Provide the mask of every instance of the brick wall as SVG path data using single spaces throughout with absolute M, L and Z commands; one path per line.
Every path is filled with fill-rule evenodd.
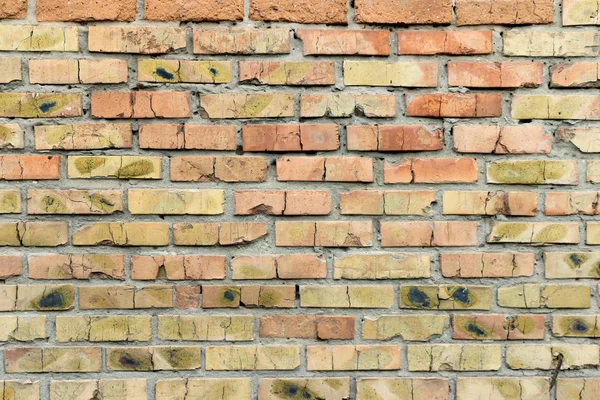
M 598 282 L 600 275 L 600 157 L 600 3 L 593 0 L 137 0 L 0 0 L 0 400 L 346 400 L 598 400 L 600 377 Z

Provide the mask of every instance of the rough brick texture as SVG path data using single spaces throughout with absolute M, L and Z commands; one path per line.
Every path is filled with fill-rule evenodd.
M 600 0 L 0 0 L 0 400 L 597 400 L 600 396 L 600 221 Z

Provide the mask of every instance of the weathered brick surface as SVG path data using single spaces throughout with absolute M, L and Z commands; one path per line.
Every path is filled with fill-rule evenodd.
M 595 0 L 125 0 L 0 0 L 0 400 L 317 400 L 597 400 L 600 387 L 600 315 L 597 311 L 600 286 L 600 94 L 600 3 Z

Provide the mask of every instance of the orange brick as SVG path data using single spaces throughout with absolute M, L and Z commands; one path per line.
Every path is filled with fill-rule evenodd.
M 16 255 L 0 255 L 0 280 L 4 281 L 4 280 L 21 275 L 22 269 L 21 257 Z
M 277 160 L 277 179 L 280 181 L 318 181 L 341 182 L 372 182 L 374 178 L 373 173 L 373 163 L 371 158 L 353 157 L 282 157 Z
M 388 56 L 390 53 L 390 45 L 389 32 L 384 30 L 337 30 L 330 29 L 326 30 L 316 29 L 297 29 L 294 34 L 302 41 L 303 45 L 304 55 L 355 55 Z
M 265 316 L 260 318 L 260 336 L 268 338 L 282 338 L 313 339 L 325 340 L 338 339 L 354 339 L 355 317 L 351 316 L 303 315 L 276 315 L 274 316 Z
M 275 21 L 320 24 L 347 24 L 347 3 L 343 0 L 334 0 L 324 3 L 318 0 L 286 0 L 282 1 L 270 0 L 251 0 L 250 5 L 250 19 L 264 21 Z
M 139 140 L 140 148 L 145 149 L 188 149 L 211 150 L 236 150 L 236 131 L 235 126 L 227 125 L 157 124 L 142 124 L 139 129 Z
M 190 117 L 189 92 L 93 92 L 91 98 L 91 112 L 93 117 L 102 118 L 184 118 Z
M 244 15 L 244 5 L 243 0 L 228 0 L 224 2 L 220 2 L 217 7 L 215 4 L 205 0 L 200 1 L 194 0 L 177 0 L 166 2 L 158 0 L 146 0 L 144 3 L 144 18 L 148 20 L 157 21 L 239 21 L 243 19 Z
M 469 158 L 421 158 L 419 159 L 405 159 L 396 163 L 384 161 L 384 183 L 470 183 L 477 182 L 478 178 L 478 167 L 475 159 Z
M 27 12 L 28 0 L 0 0 L 0 19 L 23 19 L 27 17 Z
M 459 55 L 467 55 L 490 54 L 492 51 L 492 31 L 422 31 L 406 31 L 398 32 L 398 55 L 438 55 L 442 54 Z
M 356 0 L 355 5 L 355 22 L 360 23 L 391 24 L 450 24 L 452 21 L 452 2 L 449 0 L 432 0 L 426 3 L 415 2 L 408 0 Z
M 328 191 L 271 191 L 258 190 L 254 191 L 236 191 L 235 196 L 235 215 L 265 214 L 274 215 L 328 215 L 331 211 L 331 198 Z
M 462 118 L 497 117 L 502 115 L 501 103 L 501 96 L 497 94 L 425 94 L 421 95 L 407 95 L 407 116 L 430 117 L 438 118 L 451 117 Z
M 550 152 L 551 148 L 551 139 L 540 126 L 490 126 L 468 125 L 458 125 L 453 128 L 454 150 L 460 153 L 480 153 L 503 154 L 546 154 Z
M 208 29 L 193 29 L 193 52 L 196 54 L 282 54 L 290 52 L 290 34 L 289 29 L 264 29 L 254 28 Z
M 244 125 L 242 129 L 243 151 L 261 151 L 318 151 L 337 150 L 339 147 L 338 126 L 334 124 L 262 124 L 258 125 Z
M 553 22 L 554 6 L 553 0 L 496 0 L 492 3 L 482 0 L 457 0 L 456 5 L 457 25 L 485 25 L 496 24 L 511 25 L 534 24 L 549 24 Z
M 444 253 L 440 254 L 440 271 L 444 277 L 469 278 L 505 278 L 525 276 L 532 276 L 534 272 L 535 260 L 535 254 L 531 253 L 496 253 L 487 252 L 483 253 L 464 253 L 458 254 Z
M 50 179 L 54 180 L 60 178 L 60 156 L 32 155 L 13 156 L 9 155 L 0 156 L 0 180 L 46 180 Z
M 29 277 L 32 279 L 53 279 L 57 280 L 70 279 L 79 279 L 84 280 L 96 277 L 110 279 L 125 280 L 125 266 L 124 255 L 112 254 L 49 254 L 47 255 L 33 255 L 28 258 L 28 263 Z
M 600 87 L 600 63 L 596 62 L 574 62 L 576 63 L 562 64 L 558 64 L 551 66 L 550 70 L 551 76 L 551 81 L 550 86 L 554 88 L 575 88 L 579 87 L 584 88 L 596 88 Z
M 40 0 L 36 2 L 36 16 L 38 21 L 76 21 L 80 22 L 87 21 L 134 21 L 136 13 L 136 0 L 121 0 L 117 2 L 99 3 L 94 0 L 74 0 L 66 2 L 58 0 Z
M 240 302 L 242 306 L 250 308 L 251 307 L 274 308 L 295 308 L 296 293 L 296 289 L 295 285 L 290 286 L 278 285 L 251 285 L 249 286 L 242 286 Z
M 138 280 L 153 280 L 157 279 L 178 280 L 217 280 L 225 278 L 226 262 L 225 256 L 199 255 L 166 255 L 164 256 L 135 256 L 131 257 L 131 279 Z
M 460 86 L 472 88 L 517 88 L 522 87 L 531 88 L 541 86 L 543 79 L 543 64 L 540 62 L 454 62 L 452 61 L 448 63 L 448 83 L 452 86 Z
M 347 126 L 347 136 L 348 150 L 361 151 L 422 151 L 441 150 L 443 147 L 443 130 L 438 128 L 427 126 L 363 125 Z

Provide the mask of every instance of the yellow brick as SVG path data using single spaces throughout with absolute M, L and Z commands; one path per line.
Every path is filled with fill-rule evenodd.
M 444 285 L 436 286 L 425 285 L 421 286 L 400 286 L 400 303 L 402 308 L 451 310 L 456 309 L 489 310 L 491 306 L 491 287 L 487 286 L 458 286 Z
M 415 315 L 384 315 L 377 317 L 364 317 L 362 324 L 362 338 L 368 340 L 388 340 L 398 338 L 405 341 L 426 341 L 435 336 L 442 335 L 445 329 L 449 324 L 449 316 L 439 315 L 413 314 Z
M 487 179 L 488 183 L 515 184 L 554 184 L 561 185 L 578 184 L 578 176 L 579 174 L 576 161 L 533 160 L 510 160 L 506 161 L 495 161 L 488 164 L 487 171 Z
M 339 400 L 349 399 L 350 391 L 350 378 L 346 377 L 332 378 L 283 378 L 279 379 L 273 378 L 265 378 L 260 380 L 258 392 L 258 398 L 261 400 L 283 400 L 295 398 L 300 399 L 316 399 Z
M 251 400 L 252 393 L 251 382 L 249 378 L 187 378 L 185 379 L 172 379 L 158 380 L 156 383 L 156 400 L 203 399 L 209 400 L 213 399 L 242 400 Z
M 39 381 L 27 381 L 5 380 L 0 380 L 0 392 L 2 395 L 1 400 L 40 400 L 40 388 Z
M 79 60 L 79 81 L 84 84 L 88 84 L 101 83 L 105 84 L 114 83 L 126 83 L 128 80 L 128 65 L 127 60 L 115 59 L 99 59 L 97 60 Z
M 563 354 L 563 360 L 561 369 L 569 369 L 584 368 L 598 365 L 600 361 L 600 348 L 598 345 L 584 344 L 563 344 L 541 345 L 532 345 L 518 344 L 507 346 L 506 355 L 506 363 L 512 369 L 518 370 L 525 369 L 525 370 L 534 369 L 550 370 L 556 368 L 557 358 L 559 354 Z
M 37 150 L 49 150 L 53 149 L 68 150 L 80 150 L 114 148 L 131 148 L 131 124 L 127 123 L 108 123 L 104 124 L 81 124 L 49 125 L 35 126 L 35 145 Z
M 44 372 L 99 372 L 102 366 L 102 361 L 101 348 L 97 347 L 51 347 L 42 349 L 43 356 L 42 361 Z
M 498 289 L 498 303 L 501 307 L 518 308 L 590 308 L 591 289 L 589 286 L 575 285 L 555 285 L 523 284 L 514 286 L 504 287 Z
M 418 399 L 437 400 L 445 400 L 449 399 L 449 386 L 448 379 L 444 378 L 357 378 L 357 400 L 414 400 Z
M 600 379 L 596 378 L 588 377 L 586 378 L 558 378 L 557 381 L 556 400 L 569 400 L 573 399 L 582 400 L 595 400 L 600 390 Z
M 515 119 L 556 119 L 560 120 L 567 119 L 600 120 L 600 112 L 599 108 L 600 96 L 593 95 L 518 95 L 513 97 L 512 106 L 512 117 Z
M 0 27 L 0 50 L 5 51 L 64 51 L 75 52 L 79 50 L 78 43 L 78 29 L 74 26 L 62 27 L 64 26 L 53 26 L 13 25 L 4 25 Z
M 579 243 L 579 227 L 578 223 L 528 222 L 493 222 L 490 233 L 487 239 L 488 243 L 517 243 L 540 244 L 550 243 L 565 244 L 575 244 Z
M 391 285 L 374 285 L 370 286 L 362 285 L 320 285 L 310 286 L 300 285 L 300 303 L 301 307 L 319 307 L 342 308 L 390 308 L 394 302 L 394 287 Z
M 0 93 L 0 117 L 36 118 L 75 117 L 82 115 L 82 93 L 9 93 Z
M 68 223 L 64 222 L 30 222 L 0 222 L 0 245 L 7 246 L 14 246 L 37 247 L 41 246 L 48 247 L 53 247 L 62 245 L 67 243 L 68 239 Z
M 586 225 L 586 244 L 591 245 L 596 245 L 600 244 L 600 223 L 594 222 L 587 222 Z
M 266 345 L 262 346 L 210 346 L 206 348 L 206 370 L 295 370 L 300 364 L 300 347 L 292 345 Z
M 413 87 L 437 87 L 437 79 L 438 65 L 434 62 L 395 62 L 373 61 L 344 61 L 344 84 L 348 86 L 390 86 Z
M 569 31 L 551 32 L 537 31 L 509 31 L 503 33 L 504 49 L 504 56 L 547 57 L 598 56 L 600 40 L 594 31 Z
M 224 211 L 224 190 L 185 190 L 163 189 L 130 189 L 128 192 L 128 205 L 129 211 L 133 214 L 180 214 L 211 215 L 222 214 Z
M 21 194 L 19 190 L 12 190 L 0 190 L 0 214 L 9 213 L 21 213 Z
M 66 310 L 73 307 L 75 294 L 73 285 L 18 285 L 16 300 L 16 310 L 31 311 L 37 310 L 41 311 L 60 310 Z
M 89 27 L 88 40 L 88 47 L 90 52 L 156 54 L 165 53 L 185 48 L 186 46 L 186 28 L 151 27 L 115 26 L 105 26 L 95 25 Z
M 46 316 L 0 316 L 0 342 L 16 341 L 23 342 L 46 338 Z
M 29 214 L 111 214 L 116 212 L 123 211 L 123 201 L 121 191 L 115 190 L 28 190 L 28 197 L 27 210 Z
M 117 341 L 149 341 L 152 335 L 151 320 L 152 316 L 56 316 L 56 340 L 60 342 L 70 342 L 87 341 L 94 342 Z
M 161 179 L 161 163 L 162 157 L 122 156 L 68 156 L 68 178 L 107 178 L 130 179 Z
M 147 400 L 146 383 L 146 379 L 101 379 L 99 380 L 53 380 L 50 384 L 50 400 L 76 400 L 91 399 L 95 397 L 107 400 L 125 398 L 129 400 Z
M 79 62 L 75 59 L 40 59 L 38 60 L 29 60 L 29 79 L 32 84 L 79 84 Z
M 154 347 L 121 347 L 107 348 L 106 353 L 106 363 L 108 371 L 152 371 L 175 370 L 193 370 L 201 368 L 201 353 L 199 347 L 183 346 L 156 346 Z
M 4 58 L 0 60 L 0 68 L 3 72 L 3 74 L 0 78 L 0 83 L 9 83 L 13 81 L 19 81 L 22 79 L 21 64 L 21 58 Z
M 600 337 L 600 328 L 598 325 L 598 315 L 552 315 L 552 335 L 558 337 L 587 337 L 596 338 Z
M 600 278 L 600 252 L 544 252 L 545 277 L 549 279 L 580 278 Z
M 600 162 L 597 160 L 588 160 L 586 161 L 587 167 L 586 179 L 588 182 L 595 183 L 600 183 Z
M 121 223 L 117 222 L 112 223 L 98 222 L 86 226 L 78 230 L 73 233 L 72 241 L 73 245 L 102 245 L 125 246 L 166 246 L 169 242 L 169 228 L 167 223 L 159 222 L 125 222 Z
M 443 344 L 442 344 L 435 344 L 431 345 L 408 345 L 408 371 L 492 371 L 500 369 L 502 361 L 502 347 L 498 345 Z
M 219 223 L 175 223 L 173 227 L 174 244 L 179 245 L 197 245 L 208 246 L 217 244 L 219 240 Z
M 289 93 L 263 93 L 261 94 L 200 94 L 200 107 L 202 118 L 273 118 L 294 117 L 294 96 Z
M 430 278 L 430 257 L 426 255 L 418 255 L 406 253 L 389 253 L 387 254 L 353 254 L 335 258 L 334 265 L 334 279 L 399 279 Z
M 213 341 L 245 341 L 254 339 L 254 316 L 217 316 L 169 315 L 160 315 L 158 318 L 158 335 L 160 339 L 166 340 Z
M 457 381 L 457 399 L 464 400 L 472 399 L 505 400 L 549 400 L 550 388 L 549 379 L 544 377 L 459 377 Z
M 231 81 L 232 67 L 231 61 L 207 61 L 185 60 L 166 60 L 144 59 L 138 61 L 138 80 L 148 82 L 157 82 L 176 83 L 180 82 L 193 83 L 227 83 Z
M 562 5 L 562 26 L 579 25 L 600 25 L 600 3 L 596 0 L 563 0 Z M 588 400 L 586 398 L 579 400 Z M 561 400 L 565 399 L 557 399 Z
M 79 309 L 133 309 L 134 305 L 135 287 L 131 286 L 81 286 L 79 289 Z
M 306 350 L 307 356 L 307 370 L 312 371 L 347 371 L 370 370 L 399 370 L 401 367 L 401 351 L 399 346 L 391 345 L 372 346 L 368 345 L 340 345 L 338 346 L 308 346 Z

